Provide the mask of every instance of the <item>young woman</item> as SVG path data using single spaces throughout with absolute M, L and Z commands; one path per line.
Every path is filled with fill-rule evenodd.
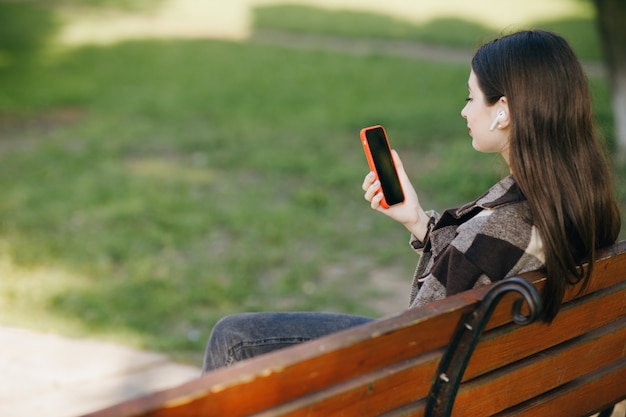
M 372 208 L 403 224 L 412 233 L 411 244 L 421 256 L 414 276 L 409 308 L 413 308 L 456 293 L 533 270 L 546 269 L 548 279 L 543 291 L 545 321 L 550 322 L 557 313 L 567 286 L 588 281 L 590 269 L 585 272 L 578 266 L 594 257 L 597 249 L 614 243 L 620 231 L 620 215 L 614 195 L 609 167 L 604 157 L 594 122 L 589 91 L 582 67 L 566 41 L 558 35 L 543 31 L 523 31 L 506 36 L 483 45 L 473 57 L 468 83 L 469 97 L 460 115 L 466 119 L 473 146 L 477 151 L 500 153 L 511 172 L 475 201 L 440 214 L 424 211 L 396 153 L 394 157 L 406 197 L 405 203 L 385 209 L 381 205 L 380 185 L 371 172 L 365 177 L 362 187 Z M 374 320 L 364 317 L 340 314 L 303 313 L 257 313 L 233 315 L 220 320 L 213 330 L 206 349 L 204 371 Z

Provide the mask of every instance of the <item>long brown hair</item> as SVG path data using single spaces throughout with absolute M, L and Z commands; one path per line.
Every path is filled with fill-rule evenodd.
M 594 258 L 597 249 L 614 243 L 619 233 L 621 222 L 610 173 L 595 124 L 587 80 L 579 61 L 566 41 L 554 33 L 537 30 L 515 33 L 490 42 L 479 48 L 472 61 L 472 67 L 488 105 L 493 105 L 503 96 L 507 98 L 510 113 L 511 129 L 509 162 L 512 174 L 529 203 L 533 223 L 539 231 L 545 252 L 547 281 L 543 290 L 544 320 L 550 323 L 558 312 L 567 286 L 582 282 L 587 286 L 592 267 L 580 268 L 581 264 Z

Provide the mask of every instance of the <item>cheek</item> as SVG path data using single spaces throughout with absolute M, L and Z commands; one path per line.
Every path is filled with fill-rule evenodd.
M 465 112 L 465 116 L 469 124 L 478 126 L 481 118 L 480 113 L 477 109 L 466 109 Z

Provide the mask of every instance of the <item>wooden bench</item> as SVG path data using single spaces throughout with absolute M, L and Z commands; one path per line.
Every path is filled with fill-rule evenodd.
M 538 273 L 525 274 L 522 280 L 513 279 L 453 296 L 424 307 L 412 310 L 221 369 L 174 388 L 118 404 L 94 413 L 88 417 L 175 416 L 273 417 L 318 416 L 375 416 L 396 417 L 450 415 L 457 416 L 522 415 L 527 416 L 586 416 L 606 409 L 626 398 L 626 240 L 598 255 L 590 285 L 580 295 L 575 288 L 567 293 L 560 313 L 550 326 L 538 321 L 525 325 L 512 323 L 512 308 L 519 304 L 520 294 L 532 304 L 545 279 Z M 532 321 L 533 309 L 525 301 L 520 320 Z M 481 316 L 489 319 L 481 336 Z

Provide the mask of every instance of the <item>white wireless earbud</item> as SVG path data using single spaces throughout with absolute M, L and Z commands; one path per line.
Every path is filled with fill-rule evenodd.
M 497 115 L 495 119 L 493 121 L 489 129 L 491 131 L 493 131 L 498 123 L 498 122 L 504 118 L 505 118 L 506 114 L 504 111 L 500 111 Z

